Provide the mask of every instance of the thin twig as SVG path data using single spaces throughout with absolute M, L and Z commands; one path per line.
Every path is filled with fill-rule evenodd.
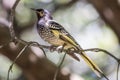
M 20 1 L 21 0 L 16 0 L 16 1 L 13 6 L 12 9 L 15 10 L 17 6 Z
M 59 64 L 54 76 L 53 80 L 56 80 L 57 78 L 58 73 L 60 70 L 62 64 L 64 60 L 67 53 L 65 53 L 61 61 L 60 60 L 60 64 Z
M 29 46 L 30 44 L 26 45 L 25 46 L 19 53 L 10 66 L 8 71 L 7 80 L 9 80 L 9 74 L 12 69 L 13 66 L 17 60 L 21 55 Z
M 88 51 L 99 52 L 103 52 L 110 56 L 116 60 L 119 61 L 119 59 L 106 50 L 98 48 L 92 48 L 88 49 L 81 50 L 83 51 Z
M 35 42 L 28 42 L 21 39 L 16 39 L 18 43 L 21 43 L 26 45 L 26 44 L 30 43 L 34 46 L 39 47 L 43 52 L 45 56 L 46 58 L 47 56 L 43 48 L 50 49 L 51 46 L 41 45 L 39 43 Z
M 40 45 L 36 42 L 26 42 L 22 40 L 18 40 L 24 42 L 26 44 L 23 49 L 19 52 L 17 56 L 14 60 L 10 67 L 9 68 L 7 78 L 7 80 L 9 80 L 9 74 L 12 69 L 13 66 L 17 60 L 27 48 L 33 45 L 37 45 L 43 52 L 45 55 L 46 56 L 45 52 L 42 47 L 41 45 Z

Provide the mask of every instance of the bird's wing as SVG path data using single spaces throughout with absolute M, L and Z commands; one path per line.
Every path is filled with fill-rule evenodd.
M 62 27 L 64 26 L 62 26 L 56 22 L 55 21 L 51 21 L 49 22 L 49 26 L 50 30 L 54 33 L 54 35 L 58 37 L 64 41 L 67 42 L 72 45 L 77 47 L 78 45 L 74 38 Z

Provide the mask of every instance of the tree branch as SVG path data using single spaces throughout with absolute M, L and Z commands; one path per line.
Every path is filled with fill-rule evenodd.
M 16 0 L 16 1 L 13 6 L 12 9 L 13 10 L 15 10 L 17 6 L 20 1 L 21 0 Z
M 11 10 L 10 23 L 9 28 L 11 37 L 11 41 L 13 41 L 18 38 L 16 36 L 15 33 L 13 26 L 14 20 L 15 10 L 17 6 L 20 1 L 21 0 L 16 0 Z

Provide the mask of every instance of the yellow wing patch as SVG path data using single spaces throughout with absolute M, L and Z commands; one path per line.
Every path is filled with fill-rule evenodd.
M 59 37 L 60 33 L 60 32 L 56 30 L 52 30 L 53 34 L 57 37 Z
M 62 34 L 63 37 L 65 38 L 67 42 L 75 46 L 77 46 L 77 45 L 74 40 L 73 40 L 68 36 Z
M 74 40 L 73 40 L 68 36 L 62 33 L 61 33 L 57 30 L 52 30 L 52 31 L 55 36 L 59 38 L 60 34 L 64 39 L 65 40 L 61 39 L 64 41 L 66 42 L 64 43 L 68 43 L 74 46 L 78 46 L 77 45 Z

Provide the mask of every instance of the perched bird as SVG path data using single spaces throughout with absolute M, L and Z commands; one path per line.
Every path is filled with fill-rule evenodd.
M 85 52 L 81 52 L 81 50 L 83 50 L 80 46 L 75 40 L 64 28 L 64 27 L 55 21 L 53 19 L 49 11 L 48 11 L 44 9 L 31 9 L 34 10 L 36 12 L 38 20 L 37 23 L 37 28 L 38 32 L 42 39 L 54 46 L 58 46 L 59 48 L 67 51 L 67 54 L 71 56 L 75 59 L 79 61 L 79 58 L 72 52 L 77 51 L 78 51 L 77 55 L 78 53 L 87 63 L 91 68 L 97 75 L 99 77 L 103 76 L 104 77 L 105 77 L 104 73 L 100 70 L 98 66 L 88 57 L 86 56 Z M 109 80 L 108 78 L 107 80 Z

